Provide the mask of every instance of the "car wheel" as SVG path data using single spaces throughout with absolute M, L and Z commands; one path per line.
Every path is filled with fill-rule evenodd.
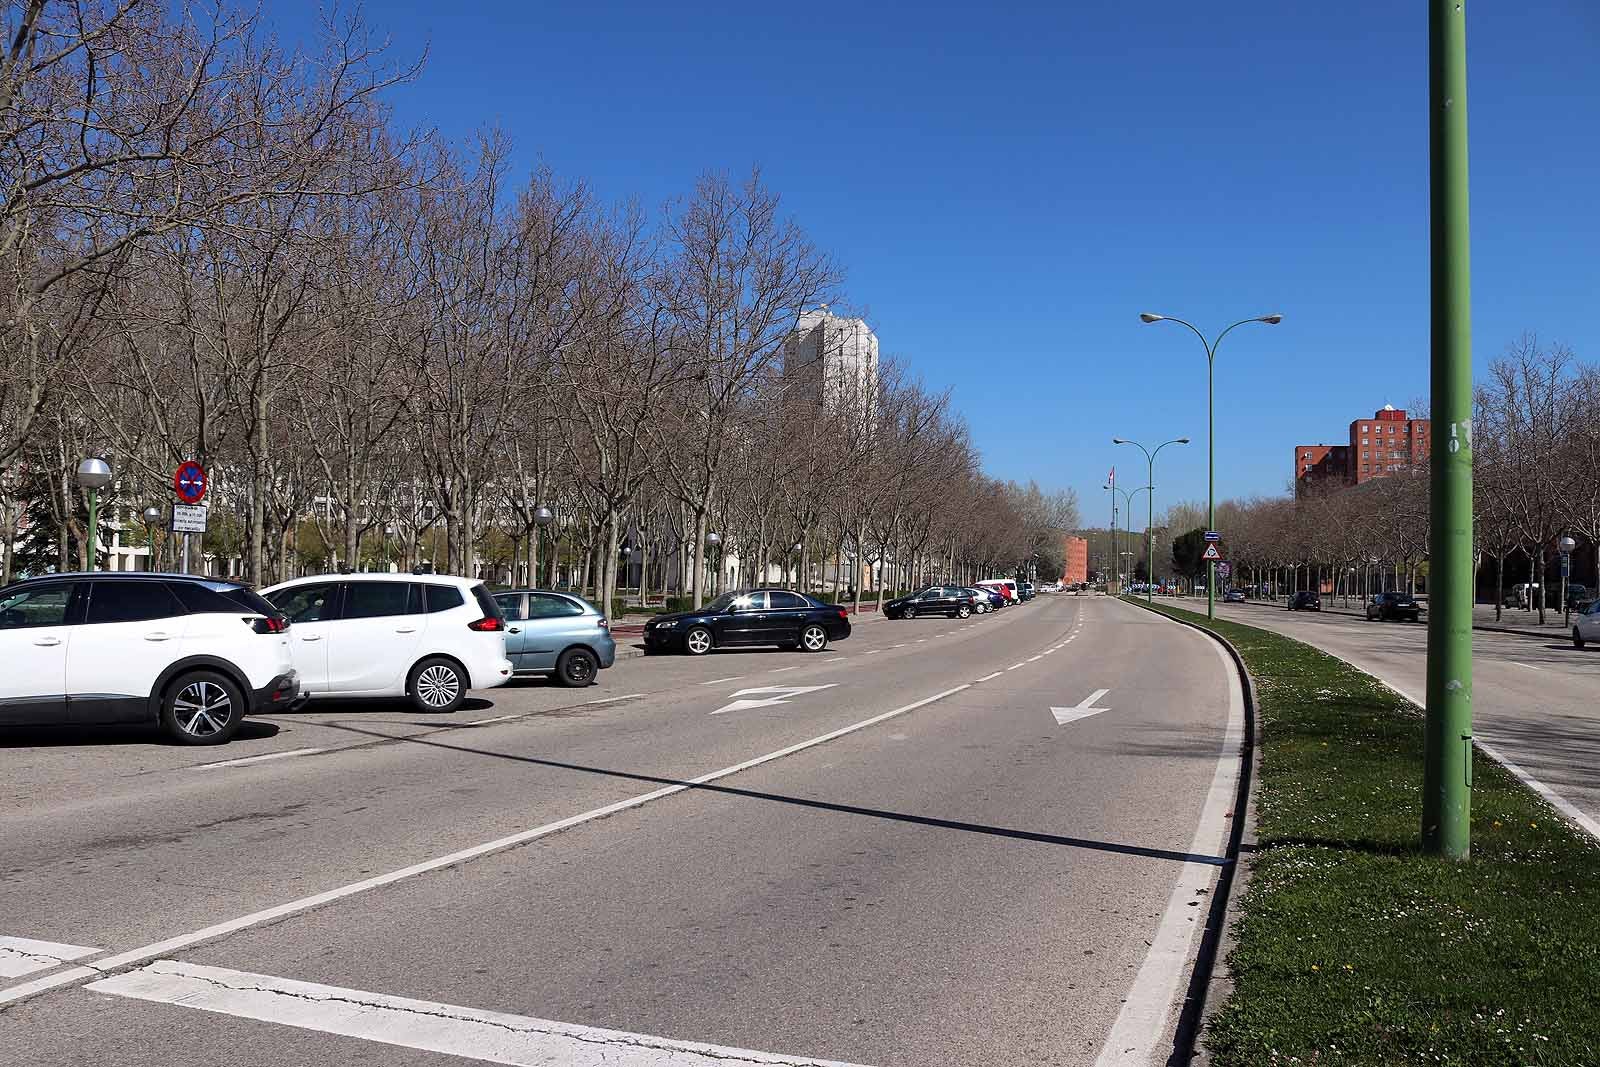
M 966 619 L 970 617 L 972 613 L 972 609 L 966 605 L 960 605 L 955 612 L 958 619 Z
M 807 652 L 819 652 L 826 648 L 828 642 L 827 633 L 819 624 L 809 624 L 801 631 L 800 647 Z
M 455 662 L 443 657 L 431 657 L 421 661 L 413 668 L 408 680 L 407 693 L 415 707 L 421 712 L 447 714 L 456 711 L 465 698 L 467 685 L 463 669 Z
M 903 611 L 903 618 L 909 620 L 916 618 L 916 609 L 908 607 Z
M 236 684 L 223 675 L 213 672 L 196 672 L 181 676 L 168 687 L 161 704 L 161 725 L 168 736 L 177 743 L 187 745 L 217 745 L 228 742 L 237 731 L 246 707 L 243 694 Z
M 710 630 L 704 627 L 695 627 L 686 633 L 684 640 L 684 648 L 689 655 L 698 656 L 707 654 L 714 645 L 714 640 Z
M 576 648 L 567 650 L 557 661 L 556 676 L 561 685 L 568 687 L 583 687 L 593 684 L 598 670 L 598 664 L 594 655 L 586 649 Z
M 1586 641 L 1578 627 L 1574 627 L 1572 633 L 1572 638 L 1575 649 L 1581 650 L 1585 648 Z

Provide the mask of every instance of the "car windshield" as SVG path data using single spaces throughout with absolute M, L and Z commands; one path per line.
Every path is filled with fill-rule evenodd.
M 730 609 L 735 600 L 744 594 L 740 592 L 724 593 L 710 602 L 702 610 L 708 612 L 724 612 Z

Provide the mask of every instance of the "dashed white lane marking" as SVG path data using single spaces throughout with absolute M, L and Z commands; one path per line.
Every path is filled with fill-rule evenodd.
M 865 655 L 870 655 L 877 654 L 884 650 L 880 649 L 866 651 Z
M 839 1062 L 776 1055 L 417 1000 L 169 960 L 159 960 L 146 967 L 90 984 L 88 990 L 381 1043 L 503 1064 L 526 1065 L 562 1064 L 568 1067 L 699 1067 L 764 1064 L 803 1067 L 850 1067 Z
M 641 693 L 633 693 L 595 699 L 585 702 L 582 706 L 591 706 L 595 705 L 639 698 L 643 697 L 647 694 Z
M 1035 655 L 1028 658 L 1027 662 L 1033 662 L 1039 660 L 1043 654 L 1038 654 L 1040 655 Z
M 193 769 L 198 770 L 207 770 L 241 766 L 286 758 L 302 756 L 324 752 L 327 748 L 317 747 L 311 747 L 270 753 L 198 765 Z
M 0 978 L 14 978 L 45 970 L 98 953 L 100 949 L 11 936 L 0 936 Z
M 1025 661 L 1023 662 L 1019 662 L 1010 666 L 1005 670 L 1010 671 L 1015 670 L 1025 666 Z
M 893 648 L 901 648 L 906 647 L 905 643 L 896 644 L 891 646 Z
M 984 682 L 1000 676 L 1004 672 L 1000 671 L 996 671 L 976 680 L 978 682 Z
M 1529 664 L 1516 661 L 1512 661 L 1514 665 L 1520 666 L 1533 671 L 1542 671 L 1542 668 Z
M 803 665 L 793 665 L 786 667 L 774 669 L 769 673 L 780 673 L 796 669 Z
M 970 688 L 970 683 L 959 685 L 832 731 L 706 774 L 533 828 L 395 870 L 231 919 L 33 980 L 0 989 L 0 1005 L 16 1002 L 53 988 L 103 976 L 208 941 L 423 874 L 493 854 L 599 819 L 647 804 L 829 742 L 944 699 Z
M 730 676 L 722 678 L 714 679 L 706 682 L 698 683 L 704 686 L 712 686 L 742 678 L 744 676 Z
M 1135 1067 L 1165 1061 L 1158 1053 L 1186 970 L 1194 939 L 1203 925 L 1201 915 L 1207 906 L 1201 895 L 1211 887 L 1218 868 L 1212 864 L 1191 861 L 1184 863 L 1148 950 L 1095 1063 L 1095 1067 Z M 1243 693 L 1235 665 L 1221 645 L 1209 637 L 1198 634 L 1216 653 L 1226 680 L 1228 708 L 1225 734 L 1217 754 L 1217 763 L 1189 851 L 1199 856 L 1220 855 L 1225 847 L 1236 792 L 1244 727 Z
M 518 713 L 509 714 L 471 721 L 464 724 L 469 726 L 490 724 L 492 723 L 504 721 L 518 717 Z

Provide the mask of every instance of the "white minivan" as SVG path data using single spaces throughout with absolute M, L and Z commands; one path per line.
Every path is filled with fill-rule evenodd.
M 345 697 L 407 696 L 421 712 L 454 712 L 471 688 L 481 689 L 505 685 L 514 669 L 506 654 L 504 617 L 493 598 L 478 580 L 431 574 L 354 573 L 300 578 L 265 589 L 261 594 L 290 621 L 291 651 L 303 692 L 312 700 Z

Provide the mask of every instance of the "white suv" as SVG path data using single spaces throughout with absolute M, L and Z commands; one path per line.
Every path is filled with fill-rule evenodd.
M 284 619 L 266 602 L 240 583 L 183 575 L 94 572 L 57 574 L 23 580 L 0 591 L 0 725 L 101 725 L 158 722 L 171 738 L 182 744 L 221 744 L 234 736 L 244 715 L 293 705 L 300 696 Z
M 420 711 L 454 712 L 470 689 L 503 686 L 511 677 L 512 665 L 506 654 L 504 619 L 493 598 L 479 581 L 449 576 L 375 573 L 314 576 L 297 579 L 265 589 L 262 594 L 292 624 L 292 655 L 305 693 L 313 699 L 347 696 L 408 696 Z

